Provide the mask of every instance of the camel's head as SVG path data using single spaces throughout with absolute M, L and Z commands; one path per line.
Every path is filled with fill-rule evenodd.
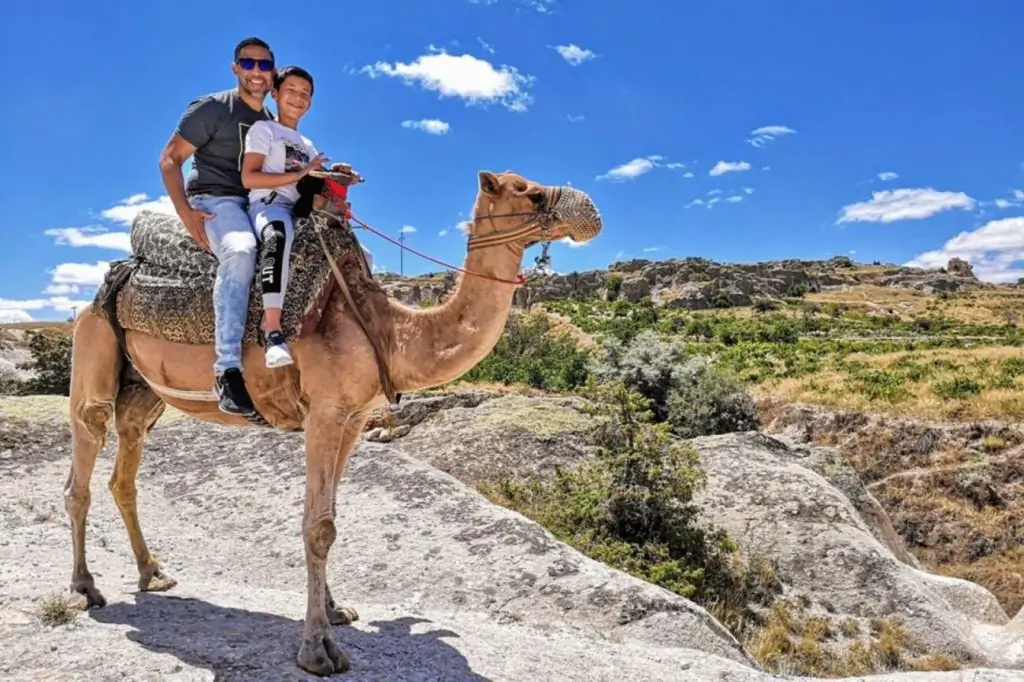
M 555 241 L 567 237 L 575 243 L 583 243 L 595 237 L 602 230 L 602 219 L 594 203 L 585 192 L 569 186 L 545 186 L 509 171 L 497 174 L 482 170 L 479 174 L 479 191 L 474 218 L 469 224 L 470 248 L 502 244 L 514 244 L 527 248 L 542 241 Z

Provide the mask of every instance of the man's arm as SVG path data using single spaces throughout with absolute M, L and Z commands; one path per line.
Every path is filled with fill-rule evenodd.
M 191 102 L 182 116 L 174 132 L 161 152 L 159 166 L 164 186 L 179 216 L 191 209 L 185 193 L 184 181 L 181 170 L 186 159 L 193 155 L 197 148 L 202 147 L 212 137 L 217 125 L 219 114 L 215 100 L 204 97 Z

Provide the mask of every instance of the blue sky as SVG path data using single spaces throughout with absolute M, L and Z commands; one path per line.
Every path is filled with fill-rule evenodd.
M 170 3 L 13 2 L 0 25 L 0 49 L 13 95 L 0 110 L 8 162 L 0 166 L 5 215 L 0 320 L 60 318 L 91 297 L 108 261 L 126 256 L 128 221 L 142 208 L 167 206 L 157 166 L 159 152 L 186 104 L 199 94 L 232 87 L 231 50 L 239 38 L 253 33 L 269 41 L 281 64 L 301 64 L 316 77 L 316 96 L 302 130 L 333 159 L 350 161 L 368 180 L 351 193 L 356 215 L 393 235 L 410 225 L 409 244 L 447 262 L 462 263 L 466 239 L 458 228 L 475 198 L 477 170 L 513 170 L 545 183 L 569 183 L 589 192 L 602 210 L 606 229 L 586 246 L 553 245 L 553 267 L 560 272 L 604 267 L 617 258 L 709 258 L 736 262 L 849 255 L 858 260 L 942 266 L 952 254 L 969 259 L 982 279 L 1013 282 L 1024 273 L 1024 49 L 1012 27 L 1024 23 L 1024 4 L 1007 0 L 826 3 L 819 0 L 626 2 L 599 0 L 379 0 L 369 3 L 323 3 L 293 14 L 274 5 L 182 0 Z M 398 247 L 360 231 L 378 266 L 398 271 Z M 406 253 L 406 273 L 434 271 L 435 265 Z

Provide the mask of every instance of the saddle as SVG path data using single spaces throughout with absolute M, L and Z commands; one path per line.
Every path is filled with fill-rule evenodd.
M 111 323 L 126 355 L 123 333 L 128 328 L 172 342 L 213 346 L 215 338 L 213 292 L 218 259 L 195 242 L 178 217 L 144 210 L 133 219 L 130 230 L 131 257 L 112 262 L 91 306 Z M 340 284 L 347 304 L 368 336 L 378 357 L 385 392 L 391 400 L 395 399 L 384 362 L 384 349 L 390 346 L 393 329 L 380 315 L 386 308 L 387 294 L 372 275 L 364 252 L 349 221 L 347 186 L 364 180 L 355 173 L 315 171 L 298 183 L 300 198 L 294 208 L 294 234 L 290 265 L 291 272 L 282 310 L 282 330 L 287 340 L 303 337 L 316 331 L 331 293 Z M 263 344 L 260 270 L 263 260 L 271 254 L 269 244 L 261 244 L 250 290 L 243 344 Z

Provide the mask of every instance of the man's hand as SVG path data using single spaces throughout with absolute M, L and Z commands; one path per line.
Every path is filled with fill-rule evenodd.
M 214 217 L 213 213 L 195 209 L 189 209 L 179 214 L 179 216 L 192 238 L 204 249 L 212 252 L 205 230 L 205 221 Z

